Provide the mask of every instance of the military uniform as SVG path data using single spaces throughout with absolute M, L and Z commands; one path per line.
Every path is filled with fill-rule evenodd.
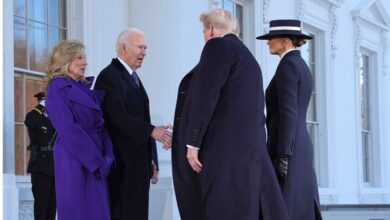
M 54 178 L 53 145 L 50 146 L 49 142 L 54 141 L 54 136 L 55 130 L 50 121 L 44 113 L 44 106 L 40 104 L 26 115 L 25 124 L 27 126 L 30 139 L 30 144 L 28 148 L 30 151 L 30 160 L 29 160 L 27 172 L 31 173 L 32 190 L 34 198 L 34 220 L 54 220 L 56 213 L 56 206 L 55 185 Z

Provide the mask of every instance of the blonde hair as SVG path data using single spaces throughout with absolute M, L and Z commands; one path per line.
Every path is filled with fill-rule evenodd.
M 55 77 L 63 77 L 67 76 L 69 65 L 75 58 L 76 55 L 80 54 L 84 54 L 85 46 L 81 42 L 74 40 L 63 40 L 54 47 L 48 59 L 48 64 L 46 74 L 46 90 Z M 87 83 L 87 80 L 82 76 L 81 82 Z
M 203 23 L 204 27 L 208 27 L 211 25 L 216 28 L 219 29 L 225 33 L 223 34 L 231 33 L 236 35 L 237 37 L 239 34 L 240 30 L 238 22 L 235 16 L 229 11 L 222 9 L 215 9 L 209 12 L 202 13 L 200 17 L 200 21 Z

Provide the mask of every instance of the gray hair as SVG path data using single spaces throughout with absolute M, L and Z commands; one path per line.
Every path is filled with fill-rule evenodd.
M 211 25 L 215 28 L 219 29 L 226 34 L 230 33 L 234 34 L 238 36 L 240 31 L 239 25 L 237 20 L 235 16 L 229 11 L 222 9 L 215 9 L 209 12 L 202 13 L 200 17 L 200 21 L 203 23 L 204 27 L 209 27 L 207 26 Z
M 122 44 L 126 44 L 128 40 L 129 36 L 130 37 L 134 34 L 139 34 L 144 35 L 144 32 L 142 30 L 135 28 L 128 28 L 124 30 L 119 34 L 119 35 L 116 42 L 116 52 L 119 53 L 120 51 L 120 45 Z

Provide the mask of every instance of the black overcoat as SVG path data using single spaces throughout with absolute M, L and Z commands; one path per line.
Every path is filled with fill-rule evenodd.
M 188 90 L 194 71 L 195 73 L 196 66 L 183 78 L 179 86 L 174 119 L 174 126 L 172 140 L 172 160 L 173 178 L 176 198 L 180 215 L 182 220 L 202 220 L 203 218 L 201 203 L 201 194 L 198 175 L 194 172 L 190 166 L 186 157 L 187 149 L 185 146 L 184 138 L 185 128 L 188 121 L 186 114 L 182 115 L 183 112 L 188 112 L 189 105 L 184 106 Z
M 268 86 L 266 92 L 266 100 L 267 114 L 266 123 L 269 135 L 267 145 L 270 155 L 272 161 L 279 155 L 289 155 L 288 173 L 286 181 L 281 187 L 289 214 L 291 220 L 314 220 L 319 206 L 318 188 L 313 163 L 313 147 L 306 126 L 306 114 L 312 91 L 312 76 L 306 63 L 301 57 L 299 50 L 294 50 L 287 53 L 281 60 L 278 66 L 275 74 Z
M 184 130 L 183 137 L 183 143 L 176 146 L 186 152 L 186 144 L 200 148 L 199 158 L 203 166 L 200 174 L 196 175 L 199 182 L 202 215 L 201 219 L 214 220 L 219 219 L 230 220 L 256 220 L 260 219 L 273 220 L 287 220 L 287 214 L 284 204 L 266 147 L 264 123 L 264 98 L 261 69 L 252 54 L 234 34 L 228 34 L 223 37 L 211 39 L 206 43 L 199 62 L 193 74 L 181 115 L 181 120 L 185 119 L 185 123 L 180 123 L 179 130 Z M 186 190 L 196 191 L 197 184 L 184 186 L 174 186 L 179 197 Z M 179 206 L 183 220 L 186 220 L 183 206 L 188 205 L 183 203 Z M 193 175 L 178 173 L 174 174 L 183 178 L 193 178 Z M 187 166 L 188 161 L 182 158 L 181 163 L 174 166 Z M 195 172 L 191 171 L 175 169 L 179 172 Z M 199 198 L 195 197 L 194 203 L 198 202 Z
M 27 172 L 31 173 L 35 172 L 39 172 L 49 176 L 54 177 L 54 170 L 53 151 L 41 151 L 41 147 L 47 147 L 54 134 L 55 130 L 51 122 L 48 117 L 44 115 L 44 106 L 38 104 L 34 109 L 27 113 L 26 117 L 24 122 L 28 130 L 30 141 L 29 149 L 31 150 L 30 155 Z
M 157 152 L 155 148 L 155 141 L 151 139 L 151 134 L 154 128 L 150 119 L 149 100 L 146 92 L 141 82 L 138 88 L 128 72 L 118 59 L 113 59 L 111 63 L 101 71 L 96 81 L 94 89 L 99 90 L 104 90 L 106 93 L 103 103 L 103 110 L 107 128 L 112 139 L 116 161 L 113 171 L 108 178 L 110 193 L 110 200 L 112 219 L 137 219 L 142 220 L 148 218 L 148 203 L 150 183 L 152 152 Z M 153 159 L 157 162 L 156 154 Z
M 42 219 L 49 220 L 54 220 L 56 215 L 56 198 L 55 189 L 54 166 L 53 151 L 48 149 L 54 146 L 55 137 L 55 130 L 50 120 L 45 114 L 45 107 L 39 103 L 34 109 L 27 113 L 26 117 L 24 122 L 28 130 L 28 134 L 30 139 L 29 151 L 30 149 L 30 156 L 28 164 L 27 172 L 31 173 L 32 192 L 34 197 L 34 219 L 38 220 Z

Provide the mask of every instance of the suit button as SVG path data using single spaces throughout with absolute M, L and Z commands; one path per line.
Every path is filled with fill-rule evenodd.
M 180 117 L 176 117 L 176 120 L 180 120 Z
M 187 92 L 181 91 L 180 90 L 180 94 L 183 95 Z

